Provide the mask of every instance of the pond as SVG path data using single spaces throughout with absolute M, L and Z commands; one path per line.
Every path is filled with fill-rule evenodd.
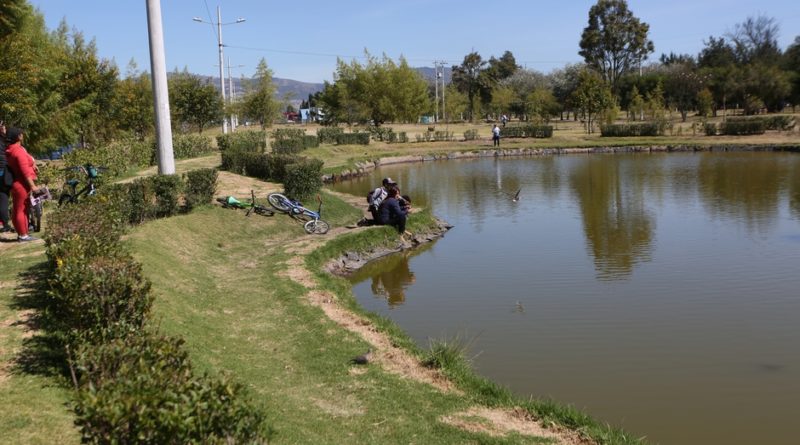
M 365 309 L 390 317 L 424 348 L 431 339 L 462 339 L 477 371 L 524 397 L 550 398 L 578 407 L 598 419 L 660 444 L 714 443 L 719 444 L 797 444 L 795 425 L 800 389 L 800 156 L 786 153 L 735 152 L 584 155 L 444 161 L 381 167 L 373 176 L 335 185 L 335 189 L 363 196 L 386 175 L 396 180 L 417 206 L 426 206 L 455 227 L 441 240 L 418 251 L 375 262 L 352 277 L 356 297 Z M 510 199 L 520 189 L 520 201 Z

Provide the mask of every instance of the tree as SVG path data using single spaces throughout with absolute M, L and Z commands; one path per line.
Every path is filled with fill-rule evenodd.
M 170 108 L 173 126 L 193 126 L 201 133 L 207 125 L 221 121 L 223 110 L 223 104 L 219 93 L 214 85 L 203 81 L 197 76 L 190 74 L 186 69 L 181 73 L 173 73 L 169 80 Z
M 514 102 L 518 101 L 518 97 L 512 89 L 506 86 L 498 86 L 493 90 L 491 106 L 493 112 L 498 116 L 508 112 Z
M 116 83 L 112 108 L 112 117 L 118 129 L 131 133 L 140 140 L 154 131 L 154 117 L 153 94 L 150 74 L 146 72 L 140 72 L 134 60 L 130 60 L 127 68 L 125 78 Z
M 697 72 L 692 65 L 686 63 L 671 65 L 664 68 L 665 74 L 665 95 L 670 106 L 678 110 L 681 116 L 683 122 L 686 122 L 689 111 L 696 109 L 697 104 L 696 100 L 699 93 L 704 87 L 706 82 L 705 76 Z
M 629 9 L 626 0 L 600 0 L 590 9 L 588 26 L 583 31 L 580 43 L 580 54 L 589 66 L 597 70 L 608 83 L 616 90 L 617 82 L 621 75 L 631 70 L 634 66 L 639 65 L 654 51 L 654 44 L 648 39 L 649 25 L 640 21 Z
M 19 29 L 21 21 L 30 13 L 30 7 L 26 0 L 0 0 L 0 8 L 3 12 L 0 16 L 0 39 L 3 39 Z
M 755 17 L 748 17 L 744 22 L 737 24 L 732 32 L 728 36 L 739 62 L 747 64 L 756 63 L 770 65 L 776 65 L 780 63 L 781 51 L 778 45 L 779 26 L 774 18 L 761 15 Z
M 544 122 L 549 122 L 552 117 L 560 112 L 560 107 L 558 102 L 550 89 L 546 88 L 535 88 L 526 98 L 527 106 L 529 113 Z
M 629 102 L 628 111 L 630 119 L 636 121 L 638 118 L 643 120 L 645 105 L 644 99 L 639 92 L 638 87 L 634 85 L 631 91 Z
M 577 87 L 580 73 L 586 69 L 586 66 L 582 64 L 569 64 L 562 69 L 553 70 L 547 77 L 548 81 L 552 87 L 554 96 L 561 106 L 561 119 L 564 119 L 563 113 L 567 111 L 567 119 L 569 119 L 569 111 L 571 108 L 571 101 L 572 95 Z M 577 116 L 574 118 L 577 120 Z
M 582 113 L 586 121 L 586 128 L 588 133 L 594 132 L 594 123 L 597 115 L 615 106 L 613 96 L 608 85 L 596 72 L 589 70 L 584 70 L 579 74 L 578 84 L 572 95 L 572 102 Z
M 272 72 L 268 67 L 265 59 L 263 57 L 257 66 L 254 77 L 256 82 L 255 89 L 247 93 L 244 99 L 242 107 L 244 114 L 256 120 L 260 125 L 263 130 L 272 126 L 273 120 L 279 116 L 281 104 L 275 97 L 277 89 L 273 81 Z
M 405 58 L 400 57 L 399 65 L 385 55 L 379 60 L 366 52 L 367 63 L 363 66 L 354 60 L 348 64 L 341 60 L 337 60 L 337 70 L 334 74 L 334 84 L 326 83 L 320 98 L 325 107 L 326 119 L 329 123 L 345 122 L 350 123 L 371 121 L 373 125 L 379 126 L 386 122 L 398 121 L 405 122 L 416 122 L 419 116 L 430 108 L 427 83 L 418 72 L 409 67 Z
M 703 117 L 706 118 L 710 117 L 712 113 L 714 103 L 712 94 L 708 87 L 704 88 L 698 93 L 696 101 L 697 101 L 697 106 L 698 114 Z
M 451 83 L 447 85 L 446 92 L 446 100 L 444 104 L 445 110 L 445 119 L 450 121 L 463 119 L 464 114 L 468 111 L 469 100 L 465 94 L 459 91 L 457 87 Z
M 789 76 L 791 84 L 791 91 L 789 99 L 793 107 L 795 107 L 800 104 L 800 36 L 797 36 L 792 44 L 789 46 L 784 54 L 784 60 L 783 65 Z
M 477 52 L 472 52 L 465 56 L 461 65 L 452 67 L 452 82 L 458 90 L 466 95 L 468 103 L 468 112 L 469 120 L 473 120 L 475 116 L 477 100 L 480 96 L 483 85 L 483 80 L 480 73 L 485 69 L 486 63 Z

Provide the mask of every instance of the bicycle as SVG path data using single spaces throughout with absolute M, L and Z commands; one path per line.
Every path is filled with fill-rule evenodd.
M 249 216 L 252 212 L 263 216 L 274 216 L 274 211 L 267 207 L 256 203 L 255 193 L 251 189 L 251 200 L 249 203 L 243 202 L 232 196 L 222 197 L 216 199 L 224 208 L 243 209 L 247 209 L 245 216 Z
M 302 206 L 300 202 L 291 200 L 284 195 L 279 193 L 270 193 L 267 198 L 270 205 L 280 212 L 290 215 L 291 217 L 304 223 L 304 230 L 309 234 L 323 234 L 327 233 L 330 227 L 328 223 L 321 219 L 322 201 L 319 195 L 316 196 L 319 203 L 318 211 L 315 212 Z
M 91 164 L 87 164 L 84 166 L 78 166 L 64 169 L 68 171 L 80 171 L 84 173 L 86 177 L 86 185 L 77 192 L 77 187 L 80 182 L 78 179 L 68 179 L 65 184 L 64 190 L 59 198 L 58 205 L 60 206 L 66 203 L 73 203 L 77 202 L 78 198 L 82 196 L 91 196 L 96 194 L 96 189 L 95 180 L 99 177 L 100 171 L 105 171 L 106 169 L 102 167 L 96 167 Z
M 29 196 L 30 204 L 28 211 L 28 221 L 30 229 L 29 230 L 33 232 L 41 232 L 41 221 L 43 213 L 43 202 L 52 199 L 51 193 L 45 185 L 40 192 L 35 194 L 33 193 Z

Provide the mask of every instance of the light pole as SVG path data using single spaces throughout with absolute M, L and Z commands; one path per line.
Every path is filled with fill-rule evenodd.
M 230 57 L 228 57 L 228 81 L 229 85 L 230 103 L 232 107 L 235 101 L 236 101 L 236 97 L 234 88 L 234 84 L 232 79 L 231 70 L 233 68 L 240 68 L 245 66 L 243 65 L 236 65 L 235 67 L 231 65 Z M 230 117 L 231 121 L 231 131 L 233 132 L 238 124 L 238 116 L 233 113 L 235 112 L 231 109 L 231 113 Z
M 194 17 L 193 20 L 197 22 L 210 24 L 212 25 L 216 25 L 217 29 L 217 34 L 219 53 L 220 84 L 220 88 L 222 96 L 223 107 L 226 102 L 225 85 L 224 70 L 224 53 L 223 48 L 224 46 L 222 38 L 222 26 L 224 25 L 241 23 L 246 20 L 243 18 L 238 18 L 235 22 L 222 23 L 221 18 L 221 10 L 219 6 L 217 6 L 217 23 L 205 21 L 198 17 Z M 222 126 L 223 130 L 223 134 L 227 134 L 228 131 L 227 120 L 223 115 L 223 122 Z

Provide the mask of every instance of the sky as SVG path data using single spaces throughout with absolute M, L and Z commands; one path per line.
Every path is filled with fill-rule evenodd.
M 520 66 L 546 73 L 583 59 L 578 55 L 580 36 L 588 20 L 588 11 L 596 0 L 506 0 L 499 2 L 464 0 L 348 0 L 344 1 L 314 0 L 276 2 L 271 0 L 161 0 L 167 69 L 186 68 L 192 73 L 219 76 L 216 26 L 218 5 L 221 11 L 225 64 L 230 62 L 233 77 L 252 77 L 262 56 L 276 77 L 316 83 L 332 79 L 338 57 L 363 63 L 364 50 L 375 56 L 387 55 L 395 61 L 402 55 L 412 67 L 432 67 L 434 61 L 442 61 L 448 66 L 460 64 L 468 53 L 476 50 L 485 60 L 511 50 Z M 800 8 L 796 0 L 761 0 L 757 2 L 738 0 L 629 0 L 627 4 L 637 18 L 650 25 L 650 38 L 656 47 L 650 61 L 656 60 L 663 52 L 698 54 L 708 36 L 722 36 L 750 16 L 764 15 L 775 18 L 780 27 L 779 44 L 783 50 L 800 34 Z M 143 72 L 150 70 L 146 0 L 29 0 L 44 16 L 48 29 L 55 29 L 62 19 L 89 39 L 95 38 L 100 57 L 115 60 L 123 75 L 132 58 Z M 192 21 L 196 16 L 208 23 Z

